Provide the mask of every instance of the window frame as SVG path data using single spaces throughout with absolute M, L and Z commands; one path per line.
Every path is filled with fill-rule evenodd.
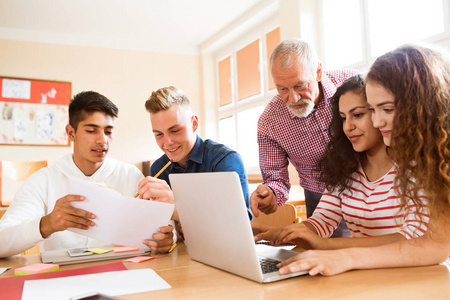
M 339 66 L 339 68 L 357 69 L 361 71 L 367 71 L 379 55 L 371 53 L 371 41 L 372 41 L 370 29 L 370 20 L 368 8 L 368 0 L 360 0 L 360 8 L 362 24 L 361 23 L 362 45 L 362 60 L 352 64 Z M 450 0 L 442 0 L 443 9 L 442 13 L 444 18 L 444 31 L 436 35 L 430 36 L 420 41 L 421 42 L 436 45 L 440 47 L 446 47 L 450 50 Z M 321 21 L 319 27 L 320 53 L 325 53 L 326 42 L 325 39 L 325 25 L 324 16 L 325 0 L 320 0 L 319 5 L 318 14 Z M 323 54 L 321 58 L 326 68 L 327 63 L 327 59 Z
M 269 78 L 268 73 L 269 63 L 265 53 L 267 53 L 266 34 L 280 26 L 278 18 L 273 16 L 247 32 L 226 46 L 217 51 L 215 55 L 216 75 L 216 86 L 219 87 L 219 71 L 218 66 L 219 62 L 231 55 L 232 97 L 232 103 L 224 106 L 220 108 L 220 89 L 216 90 L 217 102 L 217 109 L 216 132 L 219 143 L 221 140 L 219 129 L 219 124 L 220 120 L 230 117 L 234 117 L 235 127 L 235 135 L 236 151 L 240 152 L 238 119 L 237 115 L 241 112 L 261 106 L 265 107 L 272 98 L 277 95 L 276 89 L 269 90 Z M 237 65 L 236 52 L 258 39 L 260 40 L 259 50 L 260 58 L 259 69 L 261 84 L 261 93 L 238 101 L 237 80 Z M 246 166 L 247 173 L 252 174 L 260 174 L 259 162 L 257 166 Z

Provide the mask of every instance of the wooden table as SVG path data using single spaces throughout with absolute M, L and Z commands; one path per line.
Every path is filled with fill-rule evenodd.
M 193 261 L 189 257 L 184 244 L 180 244 L 171 254 L 157 254 L 155 259 L 139 264 L 124 262 L 128 269 L 150 268 L 154 270 L 171 285 L 171 289 L 162 290 L 116 297 L 120 299 L 172 299 L 383 299 L 450 299 L 450 271 L 447 267 L 438 265 L 425 267 L 383 269 L 373 270 L 358 270 L 331 277 L 317 276 L 303 276 L 267 284 L 260 284 Z M 15 268 L 40 262 L 40 257 L 37 253 L 30 255 L 20 255 L 5 259 L 0 259 L 0 267 L 10 267 Z M 60 270 L 84 267 L 120 261 L 119 259 L 105 262 L 94 262 L 75 265 L 60 266 Z M 12 269 L 0 275 L 0 278 L 14 276 L 14 270 Z

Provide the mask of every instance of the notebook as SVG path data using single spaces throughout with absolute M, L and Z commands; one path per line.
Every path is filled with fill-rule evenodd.
M 211 173 L 170 174 L 169 177 L 182 227 L 189 256 L 194 260 L 260 283 L 271 282 L 309 273 L 307 271 L 283 275 L 280 275 L 277 269 L 268 273 L 264 273 L 260 264 L 260 260 L 272 260 L 279 262 L 299 253 L 272 246 L 256 247 L 244 199 L 239 177 L 236 172 L 213 172 Z
M 120 252 L 116 253 L 113 251 L 103 254 L 96 254 L 85 256 L 81 256 L 71 257 L 68 253 L 68 249 L 54 250 L 47 251 L 41 252 L 41 259 L 43 263 L 53 263 L 61 265 L 75 264 L 96 261 L 119 259 L 137 256 L 150 255 L 151 249 L 145 247 L 138 250 L 139 251 Z M 115 249 L 112 247 L 102 247 L 102 249 Z

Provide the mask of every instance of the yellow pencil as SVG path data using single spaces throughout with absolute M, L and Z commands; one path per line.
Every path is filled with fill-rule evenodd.
M 176 248 L 177 244 L 178 243 L 174 243 L 168 252 L 169 253 L 170 253 Z
M 162 168 L 161 169 L 154 177 L 154 178 L 158 178 L 158 177 L 171 163 L 171 161 L 170 161 Z M 135 198 L 139 196 L 139 193 L 136 193 Z
M 171 163 L 171 161 L 170 161 L 154 176 L 154 178 L 158 178 L 158 177 Z

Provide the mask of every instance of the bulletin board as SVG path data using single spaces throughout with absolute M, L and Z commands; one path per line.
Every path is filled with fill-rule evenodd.
M 71 82 L 49 81 L 36 79 L 16 78 L 0 76 L 0 145 L 55 146 L 70 146 L 69 139 L 65 131 L 65 127 L 68 123 L 68 108 L 71 97 Z

